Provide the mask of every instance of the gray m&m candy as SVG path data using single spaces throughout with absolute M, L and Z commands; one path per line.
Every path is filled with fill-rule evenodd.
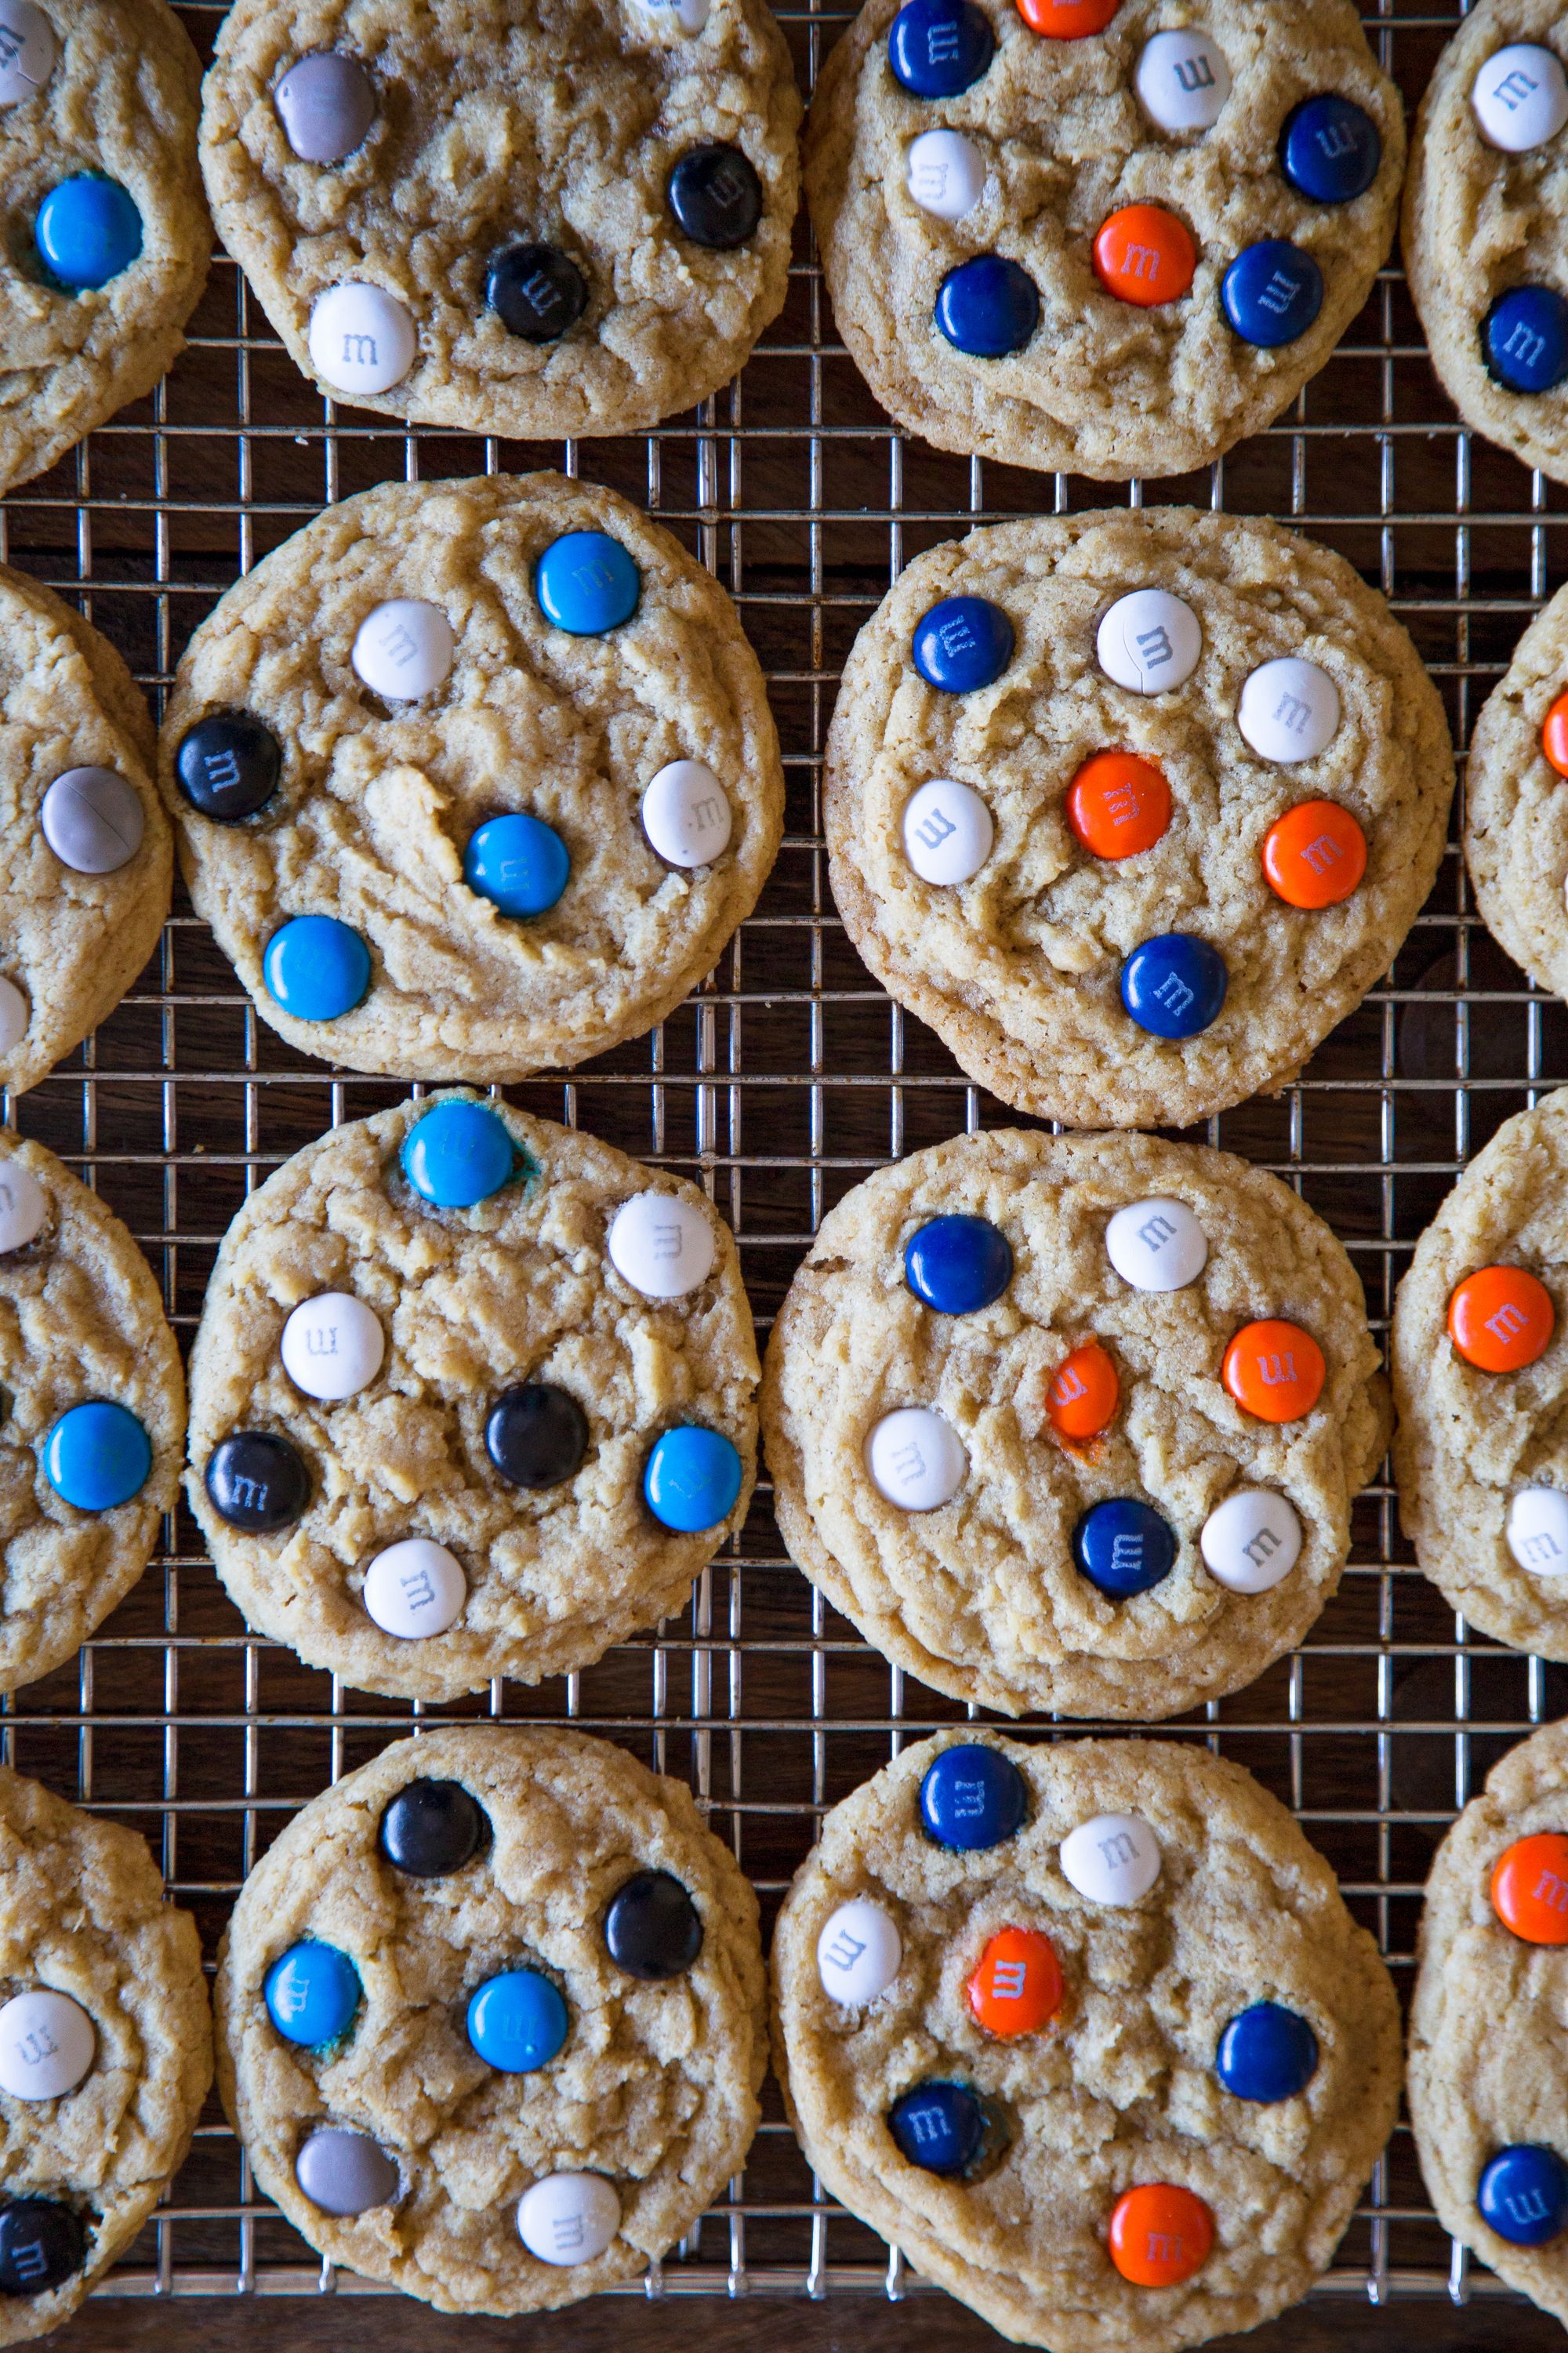
M 81 873 L 104 874 L 118 871 L 134 857 L 142 845 L 144 825 L 142 807 L 132 786 L 115 771 L 95 765 L 69 769 L 56 778 L 43 797 L 39 821 L 47 845 L 63 864 Z
M 50 22 L 42 10 L 26 0 L 0 0 L 0 108 L 8 108 L 32 97 L 47 82 L 59 56 L 59 43 Z
M 294 154 L 304 161 L 325 165 L 341 162 L 361 145 L 374 122 L 377 110 L 374 83 L 366 68 L 356 58 L 338 51 L 321 51 L 301 58 L 279 80 L 273 94 L 278 114 Z
M 390 2202 L 398 2194 L 400 2177 L 396 2162 L 368 2135 L 344 2127 L 328 2126 L 313 2131 L 301 2146 L 296 2162 L 296 2179 L 304 2195 L 322 2211 L 340 2216 L 353 2216 Z

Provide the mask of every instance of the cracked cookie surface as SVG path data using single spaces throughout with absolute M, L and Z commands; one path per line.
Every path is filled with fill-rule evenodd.
M 1542 730 L 1552 707 L 1568 685 L 1568 591 L 1560 591 L 1523 631 L 1504 676 L 1485 702 L 1474 725 L 1466 767 L 1464 853 L 1479 910 L 1489 931 L 1513 960 L 1542 987 L 1561 996 L 1568 992 L 1568 783 L 1544 754 Z

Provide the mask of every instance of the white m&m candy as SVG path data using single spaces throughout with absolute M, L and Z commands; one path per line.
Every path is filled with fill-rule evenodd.
M 1143 1895 L 1154 1884 L 1162 1868 L 1160 1848 L 1151 1826 L 1141 1817 L 1124 1813 L 1098 1816 L 1079 1825 L 1063 1841 L 1059 1852 L 1060 1867 L 1071 1885 L 1090 1902 L 1115 1906 L 1130 1905 Z
M 1524 153 L 1554 137 L 1568 121 L 1568 78 L 1555 53 L 1542 46 L 1510 44 L 1496 51 L 1481 67 L 1471 88 L 1471 103 L 1483 136 L 1492 146 L 1507 153 Z
M 951 129 L 940 128 L 924 132 L 910 143 L 906 155 L 906 184 L 912 200 L 931 216 L 952 223 L 962 218 L 979 199 L 984 186 L 985 166 L 979 149 L 970 138 Z
M 711 1224 L 700 1209 L 686 1199 L 649 1190 L 633 1197 L 618 1209 L 608 1231 L 607 1249 L 612 1264 L 626 1282 L 647 1297 L 664 1300 L 684 1296 L 708 1279 L 716 1259 L 716 1246 Z
M 13 1155 L 0 1162 L 0 1253 L 16 1250 L 33 1240 L 43 1226 L 47 1211 L 47 1196 L 34 1175 Z
M 1206 1519 L 1200 1535 L 1200 1552 L 1213 1577 L 1230 1591 L 1248 1595 L 1261 1594 L 1281 1583 L 1298 1562 L 1303 1536 L 1300 1520 L 1289 1502 L 1276 1490 L 1241 1489 L 1227 1496 Z
M 710 15 L 710 0 L 633 0 L 634 11 L 639 9 L 662 27 L 670 26 L 685 37 L 695 37 L 704 29 Z
M 1510 1501 L 1506 1524 L 1506 1541 L 1515 1563 L 1538 1577 L 1558 1577 L 1568 1573 L 1568 1494 L 1552 1487 L 1531 1487 L 1519 1491 Z
M 450 674 L 456 643 L 451 627 L 441 608 L 423 600 L 399 598 L 382 603 L 366 617 L 356 634 L 351 655 L 352 665 L 363 682 L 387 701 L 413 702 L 437 690 Z
M 420 1640 L 446 1631 L 461 1614 L 467 1599 L 466 1578 L 460 1564 L 447 1548 L 427 1538 L 410 1538 L 391 1546 L 374 1557 L 365 1576 L 362 1597 L 367 1615 L 384 1631 L 401 1640 Z
M 7 108 L 30 97 L 47 82 L 59 56 L 59 43 L 47 16 L 28 0 L 0 0 L 0 108 Z
M 639 811 L 644 830 L 655 853 L 671 866 L 689 870 L 710 863 L 722 853 L 731 840 L 732 820 L 731 806 L 720 780 L 704 762 L 683 758 L 665 765 L 653 776 L 643 795 Z
M 1202 649 L 1202 632 L 1196 616 L 1184 600 L 1162 589 L 1141 589 L 1118 599 L 1102 617 L 1097 630 L 1096 649 L 1100 669 L 1117 684 L 1142 694 L 1156 694 L 1184 684 L 1194 670 Z
M 970 786 L 952 779 L 938 778 L 919 787 L 905 807 L 902 828 L 905 855 L 920 878 L 937 886 L 954 886 L 970 881 L 984 866 L 991 856 L 994 836 L 994 822 L 985 802 Z
M 1158 127 L 1175 136 L 1204 131 L 1215 122 L 1232 90 L 1231 75 L 1224 54 L 1208 34 L 1194 28 L 1157 32 L 1143 47 L 1134 75 L 1134 89 L 1146 113 Z
M 1208 1254 L 1208 1240 L 1196 1216 L 1187 1205 L 1173 1198 L 1154 1197 L 1124 1206 L 1108 1221 L 1105 1237 L 1107 1252 L 1117 1273 L 1136 1289 L 1158 1292 L 1175 1291 L 1194 1282 L 1203 1271 Z
M 876 1423 L 866 1442 L 865 1454 L 868 1471 L 880 1495 L 896 1506 L 910 1513 L 937 1509 L 951 1499 L 963 1481 L 968 1466 L 966 1453 L 957 1432 L 941 1414 L 928 1408 L 898 1409 Z
M 416 340 L 413 320 L 404 303 L 380 287 L 354 280 L 338 285 L 317 297 L 311 311 L 308 341 L 311 365 L 331 388 L 345 395 L 377 395 L 392 389 L 407 375 L 416 356 Z
M 285 1324 L 280 1341 L 282 1362 L 290 1378 L 305 1394 L 327 1401 L 340 1401 L 362 1390 L 378 1374 L 384 1354 L 384 1336 L 379 1319 L 364 1303 L 350 1293 L 331 1293 L 319 1295 L 295 1308 Z
M 816 1950 L 817 1971 L 824 1989 L 831 1999 L 848 2007 L 860 2007 L 876 2000 L 897 1977 L 902 1959 L 901 1937 L 896 1923 L 882 1906 L 863 1896 L 838 1905 L 820 1931 Z
M 564 2172 L 552 2175 L 534 2184 L 522 2197 L 517 2211 L 518 2232 L 527 2250 L 542 2263 L 563 2267 L 591 2262 L 605 2252 L 617 2234 L 621 2213 L 619 2198 L 611 2182 L 595 2173 Z
M 1294 764 L 1315 756 L 1326 748 L 1340 726 L 1342 702 L 1332 678 L 1320 665 L 1299 657 L 1285 657 L 1269 661 L 1252 672 L 1244 684 L 1237 710 L 1237 724 L 1247 744 L 1263 758 L 1276 764 Z
M 131 785 L 114 770 L 85 765 L 64 772 L 53 781 L 43 797 L 39 819 L 47 843 L 62 863 L 77 871 L 97 875 L 119 871 L 137 854 L 143 838 L 144 818 L 141 801 Z
M 58 2097 L 72 2091 L 90 2071 L 96 2052 L 96 2030 L 87 2011 L 70 1997 L 53 1989 L 36 1989 L 16 1996 L 0 2008 L 0 2090 L 18 2099 L 34 2101 Z

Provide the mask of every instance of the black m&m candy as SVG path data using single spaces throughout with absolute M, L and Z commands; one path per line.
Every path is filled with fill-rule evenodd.
M 706 248 L 731 251 L 751 238 L 761 218 L 763 200 L 760 178 L 746 154 L 732 145 L 714 142 L 692 148 L 680 156 L 670 174 L 666 197 L 676 224 L 689 240 Z
M 0 2201 L 0 2295 L 36 2296 L 59 2286 L 81 2269 L 85 2248 L 84 2222 L 75 2210 L 44 2198 L 20 2198 Z
M 580 318 L 587 303 L 587 287 L 580 270 L 567 256 L 552 246 L 536 242 L 515 245 L 497 254 L 490 263 L 486 286 L 487 301 L 510 332 L 529 343 L 543 344 L 559 339 Z
M 584 1460 L 589 1440 L 588 1419 L 575 1398 L 557 1387 L 542 1383 L 526 1385 L 504 1392 L 492 1409 L 486 1424 L 485 1443 L 494 1467 L 509 1483 L 530 1491 L 559 1484 L 574 1475 Z
M 703 1926 L 689 1891 L 672 1874 L 658 1870 L 637 1873 L 624 1883 L 607 1907 L 604 1925 L 605 1942 L 611 1957 L 630 1976 L 647 1981 L 662 1981 L 677 1977 L 695 1963 L 703 1944 Z
M 216 1447 L 205 1466 L 205 1483 L 214 1508 L 227 1525 L 248 1534 L 274 1534 L 289 1526 L 302 1515 L 310 1496 L 310 1474 L 302 1458 L 289 1440 L 269 1431 L 248 1430 L 231 1433 Z
M 181 794 L 195 809 L 216 823 L 234 823 L 257 814 L 273 797 L 281 777 L 282 754 L 277 738 L 264 722 L 244 712 L 213 713 L 196 723 L 184 736 L 175 754 L 175 774 Z
M 475 1799 L 460 1784 L 445 1780 L 419 1779 L 407 1784 L 387 1805 L 381 1819 L 379 1841 L 383 1853 L 398 1870 L 417 1878 L 437 1878 L 453 1874 L 470 1862 L 487 1841 L 489 1820 Z

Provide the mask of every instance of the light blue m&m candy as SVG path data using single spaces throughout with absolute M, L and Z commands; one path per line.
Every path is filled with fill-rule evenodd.
M 479 1987 L 468 2001 L 466 2024 L 469 2042 L 482 2059 L 501 2072 L 520 2073 L 546 2066 L 561 2050 L 567 2035 L 569 2021 L 565 2000 L 554 1983 L 537 1970 L 521 1968 L 497 1975 Z
M 604 532 L 588 531 L 565 533 L 544 551 L 535 569 L 534 586 L 537 602 L 547 618 L 568 633 L 583 636 L 603 634 L 628 620 L 636 610 L 640 597 L 641 575 L 629 552 L 617 541 Z
M 263 957 L 263 980 L 269 995 L 283 1011 L 306 1022 L 332 1021 L 361 1004 L 371 985 L 372 965 L 369 948 L 358 932 L 333 916 L 310 914 L 293 917 L 269 937 Z
M 544 913 L 560 900 L 569 877 L 570 860 L 564 843 L 551 826 L 526 813 L 493 818 L 479 827 L 467 844 L 463 877 L 470 892 L 491 902 L 506 916 L 521 919 Z
M 1207 942 L 1191 934 L 1174 933 L 1159 935 L 1140 944 L 1123 963 L 1120 987 L 1124 1009 L 1137 1025 L 1153 1036 L 1180 1040 L 1199 1034 L 1216 1019 L 1225 1003 L 1228 976 L 1223 955 Z
M 99 174 L 83 174 L 63 181 L 46 196 L 36 217 L 34 234 L 37 256 L 45 270 L 58 286 L 74 292 L 98 290 L 118 276 L 141 254 L 142 240 L 142 216 L 127 190 L 117 182 Z
M 1012 659 L 1016 641 L 1013 625 L 1005 610 L 986 598 L 970 596 L 944 597 L 923 615 L 913 631 L 911 652 L 914 665 L 921 679 L 938 691 L 956 694 L 973 692 L 994 682 Z
M 934 308 L 935 323 L 947 341 L 964 354 L 995 359 L 1022 349 L 1032 338 L 1039 322 L 1039 295 L 1034 281 L 1021 265 L 1005 257 L 991 253 L 973 256 L 947 273 L 939 289 Z
M 1244 341 L 1260 348 L 1279 348 L 1301 337 L 1316 321 L 1322 304 L 1324 287 L 1321 272 L 1314 258 L 1287 239 L 1264 239 L 1245 248 L 1226 269 L 1221 285 L 1222 307 L 1231 328 Z
M 1491 305 L 1481 323 L 1481 341 L 1486 365 L 1495 381 L 1516 394 L 1539 394 L 1552 390 L 1568 376 L 1568 301 L 1554 289 L 1538 285 L 1521 285 L 1505 290 Z
M 1005 1235 L 989 1220 L 969 1214 L 952 1213 L 927 1221 L 910 1238 L 905 1249 L 905 1278 L 911 1293 L 934 1311 L 950 1315 L 973 1314 L 991 1303 L 1005 1291 L 1013 1274 L 1014 1254 Z
M 1482 2170 L 1476 2200 L 1482 2218 L 1498 2235 L 1513 2245 L 1540 2246 L 1560 2236 L 1568 2219 L 1568 2168 L 1552 2148 L 1540 2144 L 1519 2144 L 1499 2151 Z
M 690 1424 L 664 1431 L 648 1455 L 644 1478 L 644 1496 L 651 1512 L 661 1524 L 679 1533 L 700 1533 L 715 1527 L 727 1518 L 738 1497 L 742 1479 L 742 1460 L 734 1445 L 721 1434 Z
M 1307 2021 L 1280 2003 L 1266 2000 L 1252 2004 L 1231 2019 L 1220 2037 L 1215 2067 L 1222 2085 L 1236 2097 L 1257 2104 L 1272 2104 L 1295 2096 L 1304 2089 L 1317 2070 L 1320 2053 L 1317 2037 Z
M 72 1407 L 54 1423 L 45 1441 L 42 1463 L 50 1484 L 65 1502 L 82 1511 L 103 1512 L 132 1500 L 143 1488 L 153 1463 L 151 1441 L 141 1421 L 127 1409 L 113 1401 L 95 1400 Z
M 306 1939 L 289 1947 L 270 1968 L 264 1982 L 264 2000 L 273 2025 L 285 2039 L 302 2047 L 319 2049 L 339 2041 L 353 2020 L 362 1998 L 361 1979 L 352 1961 L 341 1949 L 316 1939 Z
M 1007 1755 L 985 1743 L 960 1743 L 942 1750 L 927 1769 L 921 1783 L 920 1808 L 923 1830 L 935 1843 L 958 1852 L 982 1851 L 1006 1841 L 1021 1828 L 1026 1813 L 1026 1788 L 1021 1773 Z
M 401 1148 L 401 1165 L 411 1186 L 426 1200 L 437 1208 L 468 1208 L 490 1197 L 510 1180 L 518 1166 L 519 1154 L 502 1119 L 486 1104 L 449 1098 L 434 1105 L 409 1131 Z
M 1095 1504 L 1079 1520 L 1072 1537 L 1073 1556 L 1081 1573 L 1102 1592 L 1114 1599 L 1127 1599 L 1152 1588 L 1169 1574 L 1177 1554 L 1176 1537 L 1169 1524 L 1153 1507 L 1136 1498 L 1114 1498 Z

